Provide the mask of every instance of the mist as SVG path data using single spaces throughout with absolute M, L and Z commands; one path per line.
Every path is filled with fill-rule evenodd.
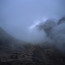
M 56 23 L 62 16 L 65 16 L 65 0 L 5 0 L 7 1 L 3 0 L 3 1 L 1 0 L 1 4 L 2 2 L 1 6 L 1 10 L 0 14 L 1 13 L 0 17 L 1 15 L 0 23 L 1 25 L 0 26 L 9 33 L 9 34 L 18 39 L 23 40 L 27 42 L 38 43 L 42 41 L 47 41 L 45 40 L 46 38 L 46 32 L 41 30 L 39 31 L 37 30 L 36 25 L 38 25 L 40 23 L 45 21 L 45 20 L 50 18 L 55 20 Z

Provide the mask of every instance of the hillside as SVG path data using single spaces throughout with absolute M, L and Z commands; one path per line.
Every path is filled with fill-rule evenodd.
M 8 51 L 18 50 L 25 42 L 26 44 L 26 42 L 16 39 L 5 31 L 4 29 L 0 28 L 0 51 L 5 52 L 5 51 L 10 52 Z
M 65 56 L 63 55 L 55 49 L 53 48 L 47 47 L 41 44 L 37 44 L 35 45 L 28 43 L 26 43 L 22 41 L 20 41 L 14 38 L 6 32 L 1 28 L 0 29 L 0 65 L 65 65 Z

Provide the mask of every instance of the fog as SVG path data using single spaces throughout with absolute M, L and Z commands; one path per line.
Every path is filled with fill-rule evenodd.
M 42 22 L 45 22 L 46 19 L 52 19 L 56 22 L 63 16 L 65 16 L 65 0 L 1 0 L 1 10 L 0 14 L 1 12 L 0 18 L 1 16 L 0 23 L 1 25 L 0 26 L 8 32 L 9 34 L 18 39 L 23 40 L 27 42 L 33 42 L 31 43 L 35 42 L 37 43 L 43 40 L 44 42 L 46 38 L 46 34 L 43 29 L 43 31 L 41 30 L 39 30 L 41 31 L 37 30 L 36 25 L 37 25 Z

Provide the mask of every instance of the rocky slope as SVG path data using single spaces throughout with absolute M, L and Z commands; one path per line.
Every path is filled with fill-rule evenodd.
M 14 38 L 6 32 L 1 28 L 0 31 L 0 65 L 65 65 L 65 55 L 63 55 L 55 49 L 53 48 L 47 47 L 41 44 L 37 44 L 35 45 L 23 42 L 18 40 Z

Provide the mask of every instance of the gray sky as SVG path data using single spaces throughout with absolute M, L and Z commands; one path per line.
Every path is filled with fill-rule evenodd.
M 1 13 L 0 17 L 1 17 L 0 21 L 1 19 L 0 23 L 1 25 L 0 26 L 2 27 L 9 33 L 15 37 L 19 39 L 27 40 L 29 36 L 29 38 L 30 40 L 34 38 L 37 40 L 38 39 L 41 37 L 42 38 L 45 34 L 45 33 L 42 35 L 41 36 L 42 32 L 41 33 L 35 29 L 30 30 L 30 31 L 34 30 L 32 31 L 34 32 L 29 32 L 28 28 L 30 27 L 28 26 L 34 25 L 35 22 L 40 21 L 41 21 L 46 18 L 51 18 L 52 17 L 57 19 L 62 16 L 65 16 L 65 0 L 0 0 L 1 2 L 1 7 L 0 10 L 1 8 L 0 15 Z

